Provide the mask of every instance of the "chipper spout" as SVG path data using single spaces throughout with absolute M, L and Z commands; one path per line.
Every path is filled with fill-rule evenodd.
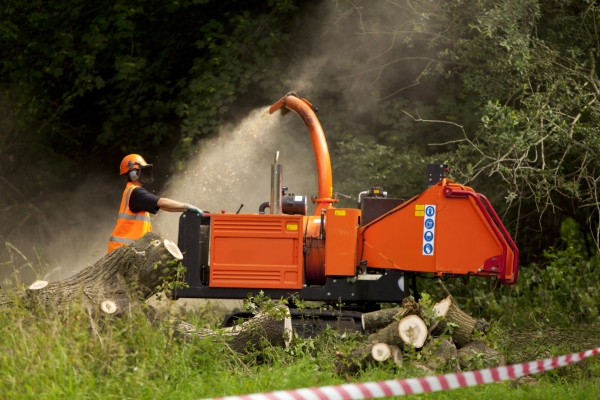
M 331 208 L 333 203 L 338 201 L 333 199 L 332 176 L 330 157 L 327 144 L 323 130 L 319 121 L 315 113 L 316 108 L 309 102 L 305 99 L 300 99 L 296 93 L 289 93 L 274 104 L 269 111 L 271 114 L 279 109 L 284 108 L 295 112 L 302 118 L 308 130 L 312 142 L 316 160 L 318 184 L 318 193 L 317 198 L 312 200 L 316 205 L 314 212 L 314 216 L 321 215 L 321 210 Z

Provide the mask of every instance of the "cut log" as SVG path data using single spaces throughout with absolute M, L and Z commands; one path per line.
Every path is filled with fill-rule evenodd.
M 506 355 L 490 348 L 481 340 L 476 339 L 466 344 L 457 353 L 460 364 L 463 368 L 470 369 L 493 367 L 502 366 L 506 365 Z
M 399 321 L 393 321 L 392 323 L 377 332 L 372 334 L 368 336 L 367 342 L 371 344 L 380 343 L 385 343 L 389 345 L 402 346 L 404 345 L 404 342 L 400 336 L 398 327 L 399 325 Z
M 276 308 L 268 313 L 259 313 L 251 319 L 239 325 L 214 331 L 207 329 L 198 329 L 186 322 L 179 321 L 176 326 L 176 334 L 181 337 L 186 338 L 198 337 L 199 338 L 212 338 L 216 340 L 222 340 L 233 350 L 240 353 L 245 353 L 251 351 L 259 351 L 266 346 L 273 346 L 287 348 L 291 342 L 293 334 L 291 316 L 287 307 L 279 304 Z
M 445 331 L 447 326 L 447 322 L 445 317 L 452 303 L 452 299 L 449 295 L 448 297 L 437 303 L 433 306 L 434 318 L 430 323 L 429 332 L 433 337 L 442 335 Z
M 54 282 L 36 281 L 23 292 L 14 294 L 10 300 L 7 296 L 0 296 L 0 308 L 12 306 L 12 301 L 19 301 L 27 308 L 41 307 L 59 312 L 66 310 L 72 304 L 80 300 L 84 306 L 93 312 L 101 312 L 105 314 L 119 315 L 130 310 L 130 303 L 141 303 L 159 291 L 164 281 L 175 277 L 176 271 L 171 262 L 182 259 L 181 253 L 175 244 L 152 233 L 148 233 L 130 245 L 121 247 L 106 255 L 93 265 L 62 281 Z
M 410 313 L 417 313 L 419 309 L 419 305 L 412 296 L 411 296 L 404 298 L 401 304 L 401 308 L 405 310 Z
M 402 351 L 399 347 L 382 343 L 377 343 L 372 346 L 371 351 L 371 355 L 372 359 L 378 362 L 384 362 L 388 360 L 394 364 L 398 367 L 402 367 L 403 363 L 403 358 Z
M 422 348 L 421 354 L 425 360 L 426 364 L 430 369 L 435 370 L 448 366 L 451 366 L 457 363 L 457 349 L 450 339 L 436 338 L 430 341 Z
M 390 344 L 391 358 L 396 366 L 400 368 L 403 366 L 403 356 L 401 348 L 391 345 Z
M 47 286 L 49 282 L 41 280 L 37 280 L 31 284 L 28 288 L 30 290 L 38 290 L 43 288 Z
M 382 362 L 390 358 L 392 354 L 390 346 L 384 343 L 377 343 L 372 346 L 371 350 L 371 354 L 374 360 L 380 362 Z
M 433 309 L 436 314 L 436 316 L 445 317 L 452 303 L 452 299 L 451 296 L 449 296 L 437 303 L 433 306 Z
M 458 349 L 459 349 L 468 343 L 475 326 L 476 320 L 461 310 L 453 300 L 445 316 L 446 323 L 452 323 L 459 326 L 455 327 L 452 333 L 452 338 Z
M 369 331 L 373 329 L 378 329 L 387 326 L 395 320 L 398 320 L 408 315 L 414 314 L 418 313 L 419 306 L 412 297 L 407 297 L 402 302 L 401 307 L 380 310 L 368 313 L 362 314 L 361 318 L 362 320 L 362 326 L 364 331 Z
M 447 323 L 452 323 L 458 325 L 452 328 L 452 338 L 457 348 L 460 348 L 470 341 L 470 338 L 476 324 L 476 320 L 461 310 L 454 301 L 452 297 L 448 296 L 433 307 L 435 313 L 439 320 L 430 326 L 430 333 L 434 336 L 442 335 L 447 327 Z
M 395 317 L 402 309 L 400 306 L 395 308 L 390 308 L 362 314 L 361 317 L 363 330 L 366 332 L 370 331 L 372 329 L 378 329 L 386 326 L 393 322 Z
M 118 307 L 115 302 L 114 302 L 110 300 L 106 300 L 101 303 L 101 310 L 107 314 L 113 314 L 117 311 Z
M 421 348 L 424 344 L 428 336 L 428 330 L 426 325 L 422 319 L 416 315 L 410 315 L 400 320 L 398 326 L 398 333 L 403 342 L 416 348 Z

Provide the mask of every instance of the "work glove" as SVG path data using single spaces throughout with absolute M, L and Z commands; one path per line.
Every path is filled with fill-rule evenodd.
M 204 212 L 200 209 L 199 208 L 189 204 L 185 203 L 184 205 L 184 209 L 191 212 L 196 213 L 200 216 L 204 216 Z

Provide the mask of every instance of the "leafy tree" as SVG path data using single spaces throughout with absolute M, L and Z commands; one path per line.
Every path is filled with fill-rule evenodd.
M 16 0 L 8 0 L 0 11 L 3 23 L 0 29 L 1 80 L 13 90 L 19 89 L 39 121 L 38 129 L 43 132 L 53 150 L 72 158 L 81 158 L 94 149 L 102 148 L 140 151 L 175 142 L 169 138 L 179 136 L 179 124 L 183 126 L 182 144 L 198 135 L 214 132 L 222 122 L 228 106 L 255 81 L 269 87 L 269 76 L 279 76 L 280 60 L 273 56 L 275 48 L 285 41 L 284 22 L 296 9 L 293 0 L 241 1 L 187 0 L 176 2 L 150 0 L 86 1 L 76 0 L 23 2 Z
M 596 69 L 599 53 L 597 26 L 600 11 L 596 2 L 560 0 L 542 2 L 535 0 L 496 0 L 444 1 L 419 0 L 386 2 L 339 1 L 339 19 L 355 17 L 357 31 L 365 44 L 366 64 L 356 66 L 351 78 L 371 77 L 370 94 L 379 98 L 379 123 L 371 136 L 402 153 L 406 147 L 419 149 L 420 154 L 446 154 L 456 178 L 491 196 L 528 254 L 542 254 L 542 250 L 559 242 L 561 222 L 569 216 L 585 229 L 589 252 L 600 244 L 599 205 L 597 199 L 598 163 L 598 77 Z M 400 111 L 406 111 L 423 125 L 419 128 L 409 127 L 410 118 L 401 119 Z M 444 145 L 430 149 L 421 143 L 437 143 Z M 422 91 L 440 86 L 432 95 Z M 401 141 L 388 140 L 399 135 L 403 131 Z

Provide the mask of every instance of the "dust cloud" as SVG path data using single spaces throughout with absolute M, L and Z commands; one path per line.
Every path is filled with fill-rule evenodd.
M 291 193 L 310 196 L 317 193 L 317 183 L 315 159 L 310 139 L 303 121 L 292 112 L 283 117 L 279 111 L 269 116 L 268 106 L 251 111 L 249 115 L 233 128 L 221 131 L 217 137 L 200 142 L 198 149 L 186 164 L 184 171 L 175 174 L 165 187 L 160 196 L 195 205 L 204 210 L 219 214 L 223 209 L 228 213 L 235 213 L 243 203 L 242 213 L 258 213 L 259 205 L 270 199 L 270 170 L 276 151 L 280 152 L 279 162 L 283 164 L 283 181 Z M 163 237 L 176 240 L 180 214 L 160 211 L 153 223 L 153 230 Z

